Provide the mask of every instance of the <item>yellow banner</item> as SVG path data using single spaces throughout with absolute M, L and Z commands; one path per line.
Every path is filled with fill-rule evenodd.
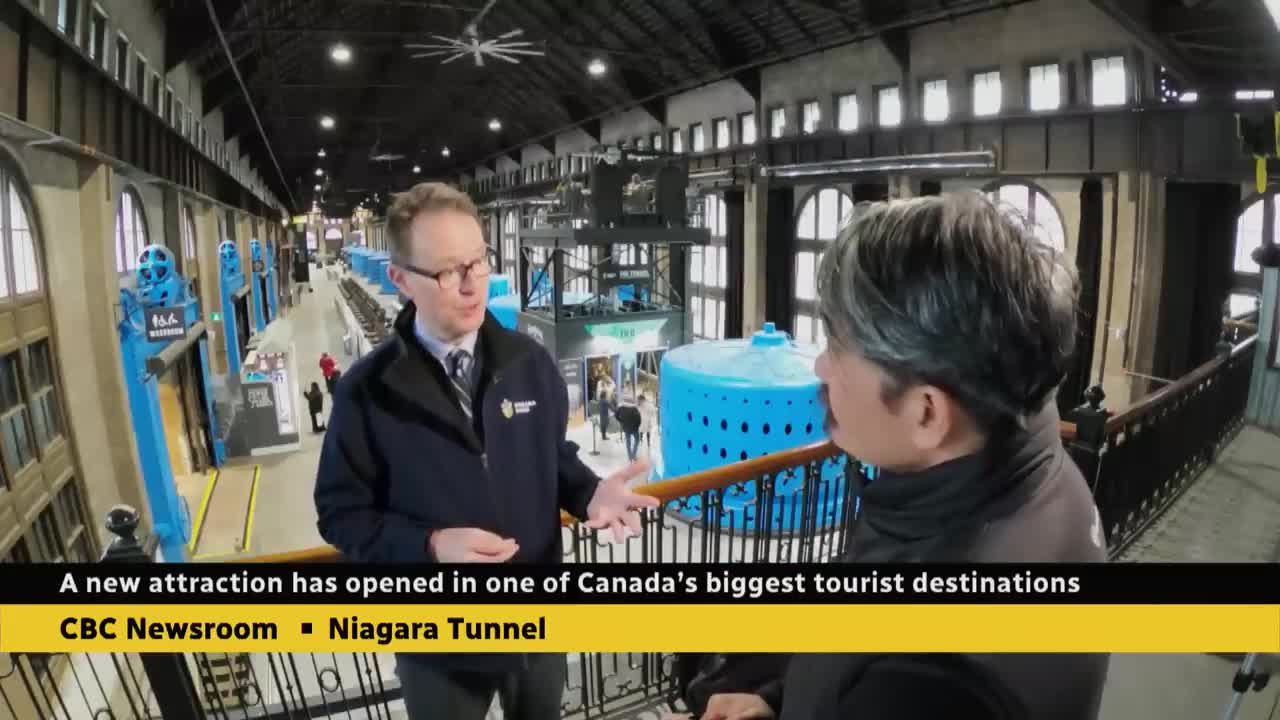
M 155 605 L 0 605 L 0 652 L 325 651 L 470 652 L 1019 652 L 1280 652 L 1280 606 L 1164 605 L 572 605 L 528 606 L 359 605 Z

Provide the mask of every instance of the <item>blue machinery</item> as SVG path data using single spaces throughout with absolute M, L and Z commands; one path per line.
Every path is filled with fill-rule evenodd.
M 813 370 L 819 348 L 791 342 L 789 336 L 768 323 L 750 339 L 698 343 L 675 348 L 664 355 L 661 365 L 660 397 L 662 476 L 675 477 L 824 440 L 825 409 L 818 397 L 819 382 Z M 806 502 L 818 502 L 818 528 L 837 520 L 835 509 L 843 499 L 845 459 L 841 456 L 823 462 L 819 483 L 808 487 Z M 799 472 L 777 475 L 770 527 L 793 531 L 802 518 L 796 499 L 803 486 L 803 475 Z M 720 498 L 723 526 L 739 529 L 755 527 L 760 509 L 754 480 Z M 702 517 L 701 496 L 696 496 L 678 513 L 690 520 Z
M 243 273 L 238 249 L 232 241 L 224 241 L 219 245 L 220 279 L 221 298 L 229 375 L 239 376 L 242 361 L 241 346 L 247 343 L 250 332 L 248 325 L 249 317 L 238 315 L 239 303 L 250 291 Z
M 253 284 L 254 316 L 256 329 L 260 332 L 277 316 L 276 283 L 273 246 L 268 245 L 268 252 L 264 256 L 262 243 L 255 238 L 250 243 Z
M 186 544 L 191 532 L 190 512 L 178 492 L 167 448 L 158 390 L 158 378 L 195 345 L 198 351 L 203 397 L 210 428 L 214 427 L 213 392 L 211 387 L 206 327 L 199 317 L 199 307 L 189 282 L 177 274 L 171 253 L 164 246 L 150 245 L 141 252 L 135 273 L 137 290 L 121 289 L 121 318 L 118 327 L 126 387 L 141 468 L 150 511 L 165 560 L 179 563 L 187 558 Z M 174 308 L 186 332 L 181 338 L 152 342 L 146 338 L 146 311 L 150 308 Z M 220 440 L 213 438 L 214 465 L 221 466 L 225 459 L 225 449 Z

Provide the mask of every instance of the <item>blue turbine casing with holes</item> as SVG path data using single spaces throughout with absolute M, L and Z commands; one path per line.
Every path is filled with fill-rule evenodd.
M 662 477 L 673 478 L 825 440 L 825 409 L 819 399 L 819 382 L 813 368 L 820 349 L 793 342 L 786 333 L 776 331 L 773 322 L 749 339 L 703 342 L 678 347 L 666 353 L 661 363 L 660 406 Z M 724 492 L 721 527 L 741 529 L 754 528 L 760 515 L 754 480 Z M 773 529 L 796 530 L 803 511 L 794 498 L 803 483 L 799 469 L 776 477 Z M 845 496 L 844 455 L 823 462 L 818 526 L 827 526 L 836 520 L 836 508 Z M 696 496 L 676 512 L 691 519 L 702 517 L 701 498 Z

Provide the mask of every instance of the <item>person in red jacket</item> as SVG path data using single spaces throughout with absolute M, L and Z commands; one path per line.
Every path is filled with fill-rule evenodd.
M 320 369 L 325 380 L 328 392 L 332 395 L 334 388 L 334 381 L 337 370 L 337 364 L 333 357 L 326 352 L 322 352 L 319 362 Z

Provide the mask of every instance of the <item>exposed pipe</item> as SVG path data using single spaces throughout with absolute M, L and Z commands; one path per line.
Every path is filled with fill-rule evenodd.
M 284 189 L 288 196 L 291 208 L 296 208 L 297 204 L 290 189 L 289 184 L 275 154 L 252 99 L 252 97 L 240 72 L 228 42 L 218 20 L 212 0 L 205 0 L 210 20 L 223 48 L 232 71 L 243 93 L 244 97 L 270 157 L 276 168 Z

